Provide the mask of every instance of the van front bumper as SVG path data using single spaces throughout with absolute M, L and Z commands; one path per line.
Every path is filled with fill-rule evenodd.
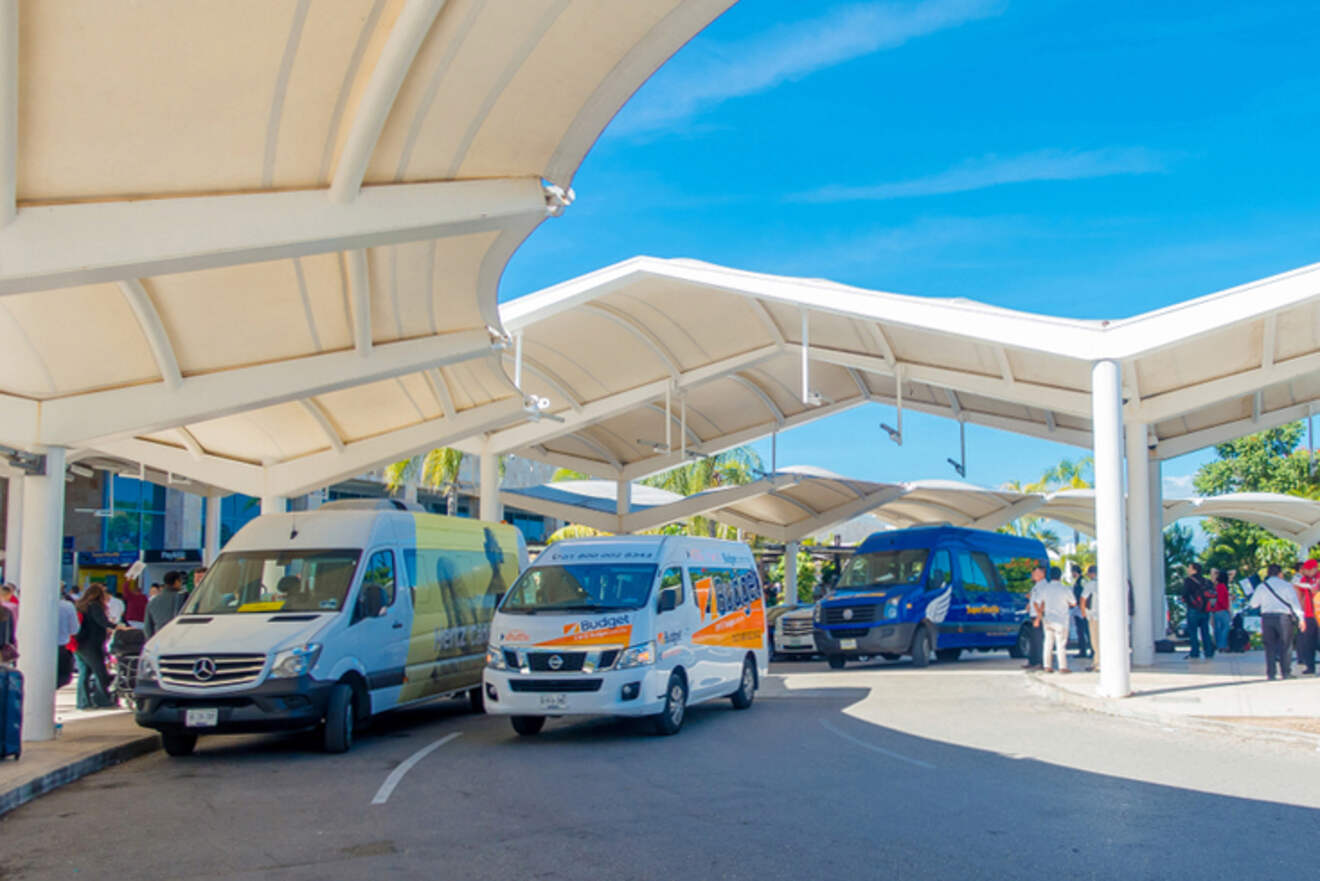
M 516 671 L 485 669 L 483 676 L 484 709 L 489 714 L 541 716 L 590 715 L 648 716 L 657 714 L 663 710 L 669 673 L 653 666 L 584 674 L 521 673 Z M 626 699 L 625 691 L 635 686 L 636 697 Z
M 829 629 L 817 626 L 812 633 L 819 652 L 826 655 L 840 655 L 846 657 L 855 657 L 861 655 L 874 655 L 886 653 L 905 654 L 910 651 L 917 622 L 901 622 L 867 627 L 835 628 Z
M 324 718 L 331 691 L 336 683 L 319 681 L 306 676 L 290 679 L 270 679 L 242 691 L 211 695 L 191 690 L 186 693 L 162 688 L 158 683 L 139 683 L 134 692 L 138 703 L 134 719 L 140 726 L 164 732 L 205 734 L 216 733 L 254 733 L 305 729 L 316 725 Z M 204 727 L 186 726 L 186 710 L 217 709 L 217 725 Z

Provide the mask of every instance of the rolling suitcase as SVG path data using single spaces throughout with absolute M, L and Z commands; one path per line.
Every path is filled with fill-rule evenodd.
M 22 675 L 18 670 L 0 667 L 0 760 L 11 756 L 18 760 L 21 753 L 21 732 L 23 685 Z

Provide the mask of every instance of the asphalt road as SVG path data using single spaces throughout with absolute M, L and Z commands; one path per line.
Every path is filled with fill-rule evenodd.
M 505 718 L 473 715 L 451 703 L 390 718 L 343 756 L 321 755 L 301 736 L 203 739 L 196 756 L 181 760 L 155 754 L 77 782 L 0 819 L 0 880 L 90 877 L 117 879 L 759 879 L 1021 879 L 1025 877 L 1292 881 L 1315 874 L 1320 819 L 1320 755 L 1300 747 L 1168 730 L 1056 706 L 1028 694 L 1015 662 L 993 657 L 917 670 L 899 663 L 827 672 L 823 663 L 775 665 L 789 688 L 769 687 L 745 713 L 723 701 L 693 710 L 679 736 L 658 739 L 628 721 L 573 718 L 552 721 L 538 739 L 516 738 Z M 393 772 L 396 784 L 383 804 L 373 804 Z M 399 766 L 434 744 L 399 777 Z

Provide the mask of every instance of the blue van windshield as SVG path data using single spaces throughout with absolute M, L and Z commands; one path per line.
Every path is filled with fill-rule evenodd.
M 838 583 L 839 590 L 855 590 L 872 587 L 916 584 L 921 581 L 929 550 L 921 547 L 856 554 L 846 562 Z

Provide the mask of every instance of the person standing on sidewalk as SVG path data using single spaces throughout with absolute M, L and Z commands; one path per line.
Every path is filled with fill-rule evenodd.
M 149 639 L 180 612 L 188 596 L 183 592 L 182 576 L 180 572 L 172 570 L 164 575 L 164 589 L 148 602 L 143 630 L 146 639 Z
M 1088 629 L 1092 651 L 1092 663 L 1085 669 L 1097 672 L 1100 668 L 1100 638 L 1097 572 L 1096 566 L 1092 565 L 1087 568 L 1082 584 L 1082 591 L 1078 600 L 1078 606 L 1084 620 L 1083 625 Z
M 1071 609 L 1076 603 L 1072 589 L 1061 581 L 1061 569 L 1052 566 L 1049 573 L 1050 579 L 1041 588 L 1039 605 L 1043 621 L 1044 639 L 1042 658 L 1044 671 L 1048 673 L 1055 669 L 1051 664 L 1051 653 L 1055 654 L 1057 669 L 1060 673 L 1070 673 L 1066 649 L 1068 638 Z
M 1224 651 L 1227 646 L 1227 634 L 1231 624 L 1229 587 L 1223 571 L 1217 568 L 1212 568 L 1210 579 L 1216 589 L 1216 600 L 1211 612 L 1211 619 L 1216 651 Z
M 1272 563 L 1268 568 L 1266 578 L 1255 590 L 1249 602 L 1250 607 L 1260 608 L 1262 613 L 1262 638 L 1265 648 L 1268 680 L 1276 680 L 1276 668 L 1284 680 L 1290 678 L 1290 654 L 1295 620 L 1300 620 L 1303 628 L 1307 627 L 1294 586 L 1281 577 L 1281 567 Z
M 1296 642 L 1297 662 L 1303 673 L 1313 675 L 1316 671 L 1316 661 L 1317 637 L 1320 632 L 1316 617 L 1316 602 L 1317 592 L 1320 587 L 1320 563 L 1313 559 L 1308 559 L 1301 567 L 1295 587 L 1301 611 L 1302 627 Z
M 1043 566 L 1037 566 L 1031 573 L 1033 584 L 1028 599 L 1027 614 L 1031 623 L 1028 656 L 1028 662 L 1022 666 L 1028 671 L 1042 670 L 1042 658 L 1043 642 L 1041 592 L 1044 586 L 1046 571 Z
M 1072 616 L 1077 632 L 1078 658 L 1094 657 L 1094 648 L 1091 644 L 1088 625 L 1082 610 L 1080 598 L 1085 588 L 1085 583 L 1082 568 L 1074 563 L 1070 569 L 1073 582 L 1071 586 L 1076 604 L 1072 611 Z
M 1218 596 L 1214 587 L 1201 573 L 1200 563 L 1192 562 L 1187 565 L 1187 576 L 1184 581 L 1181 595 L 1186 607 L 1187 624 L 1190 647 L 1189 660 L 1200 659 L 1203 643 L 1206 660 L 1214 656 L 1216 645 L 1211 634 L 1210 615 Z

